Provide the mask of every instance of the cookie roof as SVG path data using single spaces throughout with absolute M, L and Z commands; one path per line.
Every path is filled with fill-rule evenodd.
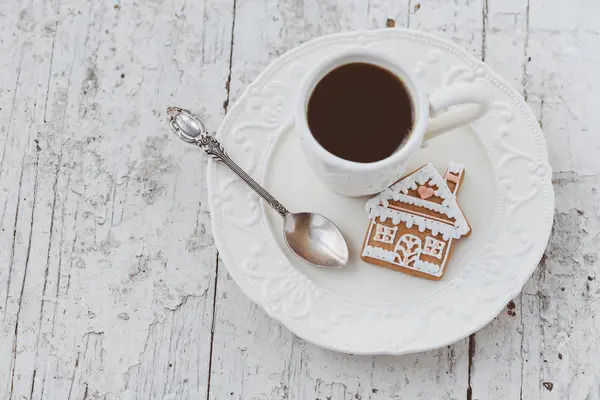
M 433 235 L 442 234 L 445 241 L 451 238 L 458 238 L 467 234 L 470 230 L 468 223 L 458 204 L 455 196 L 447 185 L 446 180 L 442 178 L 432 164 L 427 164 L 386 189 L 368 201 L 364 207 L 371 220 L 379 216 L 383 222 L 388 218 L 392 218 L 393 223 L 397 225 L 402 221 L 409 228 L 416 224 L 422 233 L 425 229 L 430 229 Z M 416 215 L 412 213 L 389 208 L 389 200 L 392 200 L 425 208 L 447 216 L 455 220 L 453 225 L 422 216 Z M 441 204 L 409 195 L 408 190 L 415 190 L 429 181 L 438 188 L 433 194 L 443 200 Z M 449 171 L 458 174 L 463 172 L 464 166 L 453 162 L 448 167 Z

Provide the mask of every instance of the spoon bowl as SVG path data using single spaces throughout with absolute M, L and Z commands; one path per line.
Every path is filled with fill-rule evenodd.
M 343 236 L 337 227 L 328 219 L 319 214 L 303 212 L 301 213 L 288 213 L 284 219 L 284 236 L 287 244 L 292 251 L 306 262 L 319 267 L 338 268 L 343 266 L 347 263 L 349 255 L 347 245 Z

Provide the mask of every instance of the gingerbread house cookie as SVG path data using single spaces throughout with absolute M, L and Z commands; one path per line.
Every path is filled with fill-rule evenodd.
M 465 176 L 464 166 L 451 162 L 443 178 L 431 164 L 427 164 L 403 178 L 368 201 L 365 208 L 370 218 L 370 224 L 364 241 L 361 257 L 365 262 L 389 268 L 431 280 L 440 280 L 446 270 L 452 251 L 452 247 L 455 241 L 470 234 L 471 228 L 458 204 L 456 196 Z

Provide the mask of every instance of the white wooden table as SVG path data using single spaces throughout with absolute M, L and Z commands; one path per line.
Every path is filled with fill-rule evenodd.
M 0 377 L 0 399 L 600 399 L 600 324 L 595 316 L 600 310 L 600 160 L 600 3 L 596 0 L 321 0 L 115 0 L 6 0 L 0 4 Z M 319 35 L 360 28 L 377 28 L 395 24 L 439 34 L 457 43 L 485 61 L 522 92 L 536 114 L 547 138 L 557 201 L 554 230 L 546 255 L 519 297 L 485 329 L 460 342 L 437 351 L 400 357 L 354 356 L 333 353 L 303 342 L 264 314 L 241 294 L 220 260 L 212 239 L 206 204 L 205 158 L 169 135 L 164 118 L 166 105 L 189 106 L 204 116 L 213 131 L 243 90 L 271 60 L 298 44 Z

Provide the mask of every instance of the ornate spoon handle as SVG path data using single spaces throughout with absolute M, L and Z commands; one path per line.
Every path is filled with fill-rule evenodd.
M 289 211 L 243 170 L 227 155 L 221 143 L 207 132 L 203 123 L 197 116 L 188 110 L 175 107 L 168 107 L 167 114 L 171 128 L 178 137 L 187 143 L 193 144 L 201 148 L 204 152 L 215 160 L 227 166 L 274 209 L 284 218 L 289 214 Z

